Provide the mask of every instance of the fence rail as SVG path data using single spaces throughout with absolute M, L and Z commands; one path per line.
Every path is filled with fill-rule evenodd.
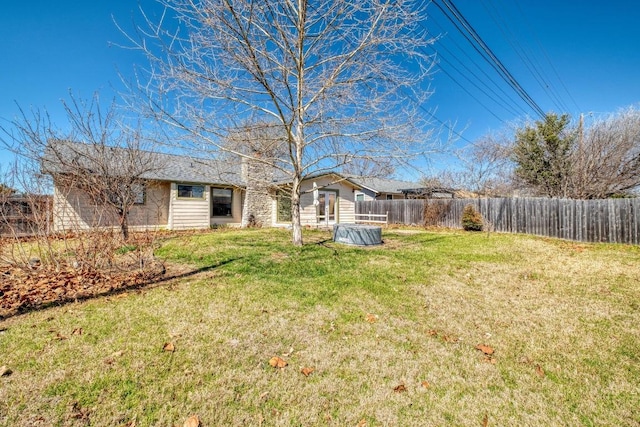
M 388 225 L 388 211 L 384 214 L 374 214 L 370 212 L 365 214 L 355 213 L 355 223 L 376 223 Z
M 493 230 L 502 232 L 523 233 L 587 242 L 604 242 L 634 244 L 640 244 L 640 198 L 593 200 L 580 200 L 537 198 L 494 198 L 490 199 L 417 200 L 415 199 L 397 200 L 362 201 L 356 202 L 356 214 L 368 213 L 377 214 L 387 213 L 389 224 L 435 225 L 461 229 L 462 211 L 466 205 L 471 204 L 480 212 L 485 220 L 485 224 Z

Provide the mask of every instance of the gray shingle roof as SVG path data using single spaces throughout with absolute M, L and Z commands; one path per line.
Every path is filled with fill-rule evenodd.
M 349 176 L 350 179 L 361 185 L 378 193 L 400 193 L 402 189 L 415 188 L 420 185 L 414 182 L 372 177 L 365 177 Z
M 140 177 L 147 179 L 164 181 L 245 186 L 242 177 L 240 161 L 224 161 L 213 159 L 194 158 L 169 154 L 138 150 L 140 160 L 146 163 L 139 170 L 146 170 Z M 50 145 L 47 149 L 41 163 L 42 171 L 50 174 L 76 172 L 75 167 L 66 166 L 73 164 L 88 170 L 99 169 L 105 169 L 112 173 L 117 173 L 118 169 L 125 169 L 117 163 L 126 161 L 127 152 L 124 148 L 99 146 L 75 142 L 63 141 L 55 141 L 55 147 Z M 96 162 L 102 162 L 105 158 L 112 163 L 107 163 L 105 168 L 96 168 Z
M 148 152 L 139 150 L 139 158 L 146 162 L 151 162 L 155 164 L 144 173 L 141 177 L 146 179 L 176 182 L 227 185 L 245 187 L 246 183 L 242 175 L 241 160 L 226 160 L 198 158 L 181 155 Z M 57 141 L 55 146 L 56 154 L 50 152 L 45 154 L 42 163 L 43 172 L 55 174 L 74 171 L 65 170 L 64 164 L 73 160 L 79 163 L 81 167 L 92 170 L 91 159 L 97 157 L 106 157 L 100 150 L 109 150 L 110 155 L 105 155 L 113 162 L 110 166 L 109 171 L 117 171 L 118 167 L 117 162 L 128 154 L 126 150 L 122 148 L 95 146 L 88 144 L 64 141 Z M 404 189 L 411 189 L 419 187 L 418 183 L 398 180 L 360 176 L 336 173 L 336 174 L 359 186 L 365 187 L 377 193 L 399 193 Z M 275 173 L 274 182 L 285 183 L 289 180 L 284 180 L 281 173 Z M 307 179 L 326 174 L 309 175 Z
M 219 184 L 239 186 L 244 186 L 245 183 L 242 177 L 240 162 L 224 161 L 213 159 L 192 158 L 183 156 L 173 155 L 160 153 L 156 155 L 160 166 L 155 170 L 149 173 L 145 174 L 144 178 L 165 181 L 211 184 Z

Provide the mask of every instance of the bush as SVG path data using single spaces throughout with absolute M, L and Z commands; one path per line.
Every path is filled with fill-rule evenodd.
M 464 209 L 462 215 L 462 226 L 464 230 L 471 231 L 482 231 L 483 227 L 483 219 L 481 214 L 477 211 L 473 205 L 469 204 Z
M 434 226 L 438 226 L 444 219 L 451 209 L 451 200 L 425 200 L 424 210 L 423 213 L 424 223 L 423 223 L 425 227 Z

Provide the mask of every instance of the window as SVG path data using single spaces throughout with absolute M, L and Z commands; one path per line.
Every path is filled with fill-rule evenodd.
M 20 203 L 20 213 L 26 215 L 31 215 L 32 213 L 32 209 L 29 203 L 25 201 Z
M 365 199 L 364 200 L 365 195 L 361 193 L 357 194 L 356 195 L 356 199 L 354 200 L 359 201 L 364 201 Z
M 389 194 L 386 195 L 386 200 L 393 200 L 393 195 Z
M 277 222 L 291 222 L 292 218 L 291 217 L 291 199 L 290 194 L 280 191 L 277 194 Z
M 233 191 L 232 189 L 218 188 L 212 188 L 212 217 L 228 217 L 232 216 L 232 199 Z
M 134 197 L 134 205 L 144 205 L 146 200 L 146 189 L 144 184 L 133 184 L 132 189 L 132 190 Z
M 204 199 L 204 185 L 188 185 L 178 184 L 177 189 L 178 187 L 178 198 L 193 198 Z

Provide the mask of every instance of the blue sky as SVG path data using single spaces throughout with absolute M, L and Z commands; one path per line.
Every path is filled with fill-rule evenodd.
M 608 2 L 541 0 L 534 2 L 499 0 L 455 0 L 454 4 L 523 88 L 544 111 L 567 112 L 576 117 L 581 113 L 598 115 L 640 103 L 640 11 L 640 3 L 618 0 Z M 62 120 L 60 100 L 68 98 L 69 89 L 82 98 L 88 98 L 98 90 L 103 100 L 110 100 L 122 87 L 118 73 L 130 74 L 135 64 L 144 65 L 145 60 L 135 53 L 113 45 L 125 42 L 112 19 L 129 29 L 140 2 L 146 10 L 156 5 L 152 0 L 98 0 L 94 1 L 60 0 L 4 2 L 0 20 L 0 119 L 4 125 L 18 114 L 16 102 L 25 109 L 32 107 L 46 108 L 54 121 Z M 527 114 L 534 114 L 488 67 L 437 8 L 431 4 L 431 17 L 425 24 L 432 34 L 441 36 L 433 49 L 441 55 L 440 70 L 435 72 L 431 86 L 436 92 L 424 108 L 435 112 L 436 119 L 446 123 L 457 123 L 456 130 L 463 131 L 460 146 Z M 0 165 L 5 166 L 12 156 L 0 148 Z M 476 86 L 491 94 L 486 84 L 503 99 L 485 96 Z M 472 84 L 462 76 L 471 74 L 469 70 L 481 77 Z M 534 74 L 542 75 L 543 89 Z M 504 109 L 503 103 L 513 106 Z

